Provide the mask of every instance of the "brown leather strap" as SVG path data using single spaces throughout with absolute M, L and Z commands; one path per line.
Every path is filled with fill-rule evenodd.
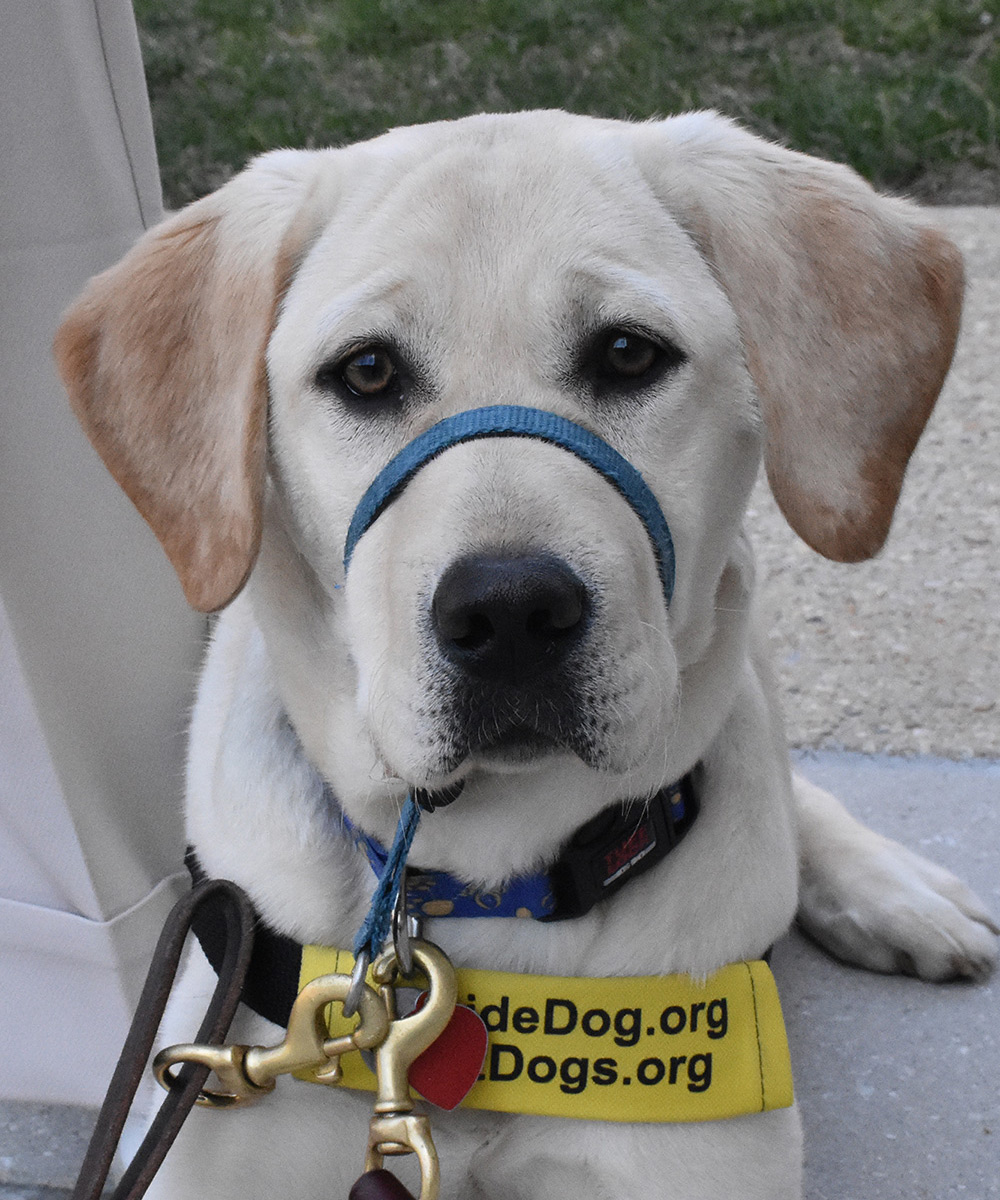
M 209 906 L 219 907 L 226 931 L 226 952 L 209 1008 L 193 1041 L 221 1045 L 235 1013 L 251 956 L 256 915 L 247 895 L 235 884 L 226 880 L 210 880 L 198 885 L 174 906 L 160 935 L 130 1030 L 110 1084 L 71 1200 L 100 1200 L 129 1110 L 145 1069 L 172 986 L 187 935 L 196 914 Z M 208 1067 L 187 1065 L 179 1071 L 178 1086 L 167 1094 L 142 1144 L 111 1195 L 111 1200 L 137 1200 L 145 1193 L 195 1101 L 209 1073 Z
M 387 1169 L 370 1170 L 360 1177 L 350 1190 L 349 1200 L 414 1200 L 412 1193 Z

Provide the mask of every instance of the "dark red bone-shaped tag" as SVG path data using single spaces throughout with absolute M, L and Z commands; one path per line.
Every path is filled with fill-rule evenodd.
M 479 1015 L 466 1006 L 456 1005 L 448 1024 L 433 1044 L 414 1061 L 409 1070 L 409 1082 L 423 1098 L 443 1109 L 450 1110 L 458 1106 L 477 1081 L 484 1063 L 488 1044 L 488 1030 Z M 427 996 L 424 992 L 417 1000 L 414 1011 L 422 1006 Z

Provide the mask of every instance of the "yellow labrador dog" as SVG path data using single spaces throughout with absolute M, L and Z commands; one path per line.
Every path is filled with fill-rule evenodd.
M 61 328 L 56 350 L 76 411 L 102 457 L 164 544 L 192 605 L 218 616 L 194 711 L 188 769 L 187 830 L 205 873 L 239 881 L 270 928 L 301 943 L 350 947 L 375 881 L 358 836 L 389 843 L 408 791 L 452 801 L 421 819 L 409 862 L 489 894 L 556 861 L 569 840 L 611 806 L 639 812 L 671 782 L 689 778 L 701 813 L 671 854 L 571 920 L 435 918 L 425 928 L 459 966 L 562 976 L 711 975 L 724 965 L 759 959 L 796 916 L 837 955 L 879 970 L 909 969 L 928 979 L 986 975 L 997 958 L 989 916 L 957 879 L 856 823 L 830 795 L 791 775 L 771 676 L 753 626 L 754 561 L 743 518 L 761 458 L 787 521 L 819 553 L 846 562 L 873 556 L 885 539 L 908 460 L 947 373 L 959 325 L 963 272 L 958 252 L 916 206 L 877 195 L 849 170 L 768 144 L 712 113 L 634 125 L 539 111 L 406 128 L 343 150 L 268 153 L 221 189 L 165 221 L 84 292 Z M 601 1122 L 461 1109 L 434 1117 L 445 1198 L 502 1200 L 657 1196 L 667 1200 L 799 1197 L 802 1141 L 795 1106 L 720 1121 L 630 1122 L 625 1090 L 617 1112 Z M 365 1146 L 370 1096 L 283 1079 L 270 1099 L 244 1111 L 195 1113 L 154 1188 L 158 1197 L 346 1197 Z M 455 445 L 428 460 L 362 535 L 345 573 L 347 527 L 364 490 L 411 440 L 456 413 L 498 405 L 543 411 L 596 435 L 639 470 L 667 520 L 677 571 L 671 592 L 635 507 L 581 456 L 534 436 L 482 437 Z M 167 1020 L 165 1042 L 190 1039 L 214 976 L 197 950 Z M 281 1031 L 242 1009 L 236 1039 L 272 1043 Z

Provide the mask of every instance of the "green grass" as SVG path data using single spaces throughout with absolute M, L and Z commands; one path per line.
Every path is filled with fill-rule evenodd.
M 394 125 L 466 114 L 549 106 L 614 117 L 644 117 L 712 106 L 793 147 L 850 163 L 879 186 L 930 200 L 1000 202 L 1000 0 L 142 0 L 135 0 L 168 204 L 178 205 L 217 186 L 253 154 L 277 146 L 319 146 L 366 138 Z

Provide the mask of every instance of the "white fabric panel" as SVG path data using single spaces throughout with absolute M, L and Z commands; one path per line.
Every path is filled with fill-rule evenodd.
M 166 913 L 188 882 L 186 871 L 163 880 L 139 904 L 107 922 L 98 922 L 71 913 L 0 898 L 0 1073 L 0 1098 L 95 1107 L 99 1105 L 123 1042 L 155 938 Z
M 192 689 L 202 621 L 185 606 L 178 584 L 151 534 L 104 469 L 74 421 L 52 363 L 50 345 L 61 312 L 90 276 L 113 262 L 160 213 L 160 189 L 135 25 L 128 0 L 0 0 L 0 521 L 0 1046 L 0 1098 L 97 1102 L 114 1062 L 149 951 L 175 887 L 182 845 L 180 810 L 185 712 Z M 89 1064 L 86 1071 L 68 1061 L 54 1032 L 73 1028 Z
M 99 905 L 59 781 L 52 766 L 40 724 L 18 660 L 5 610 L 0 602 L 0 811 L 3 815 L 3 835 L 0 839 L 0 896 L 35 906 L 84 915 L 92 920 L 101 920 Z

